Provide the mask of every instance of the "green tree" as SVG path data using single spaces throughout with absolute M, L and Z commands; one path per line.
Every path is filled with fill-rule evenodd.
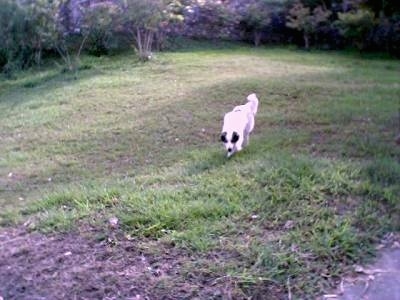
M 101 4 L 90 6 L 83 11 L 84 14 L 82 19 L 81 32 L 84 36 L 88 36 L 87 46 L 90 53 L 98 55 L 107 53 L 110 41 L 119 25 L 118 21 L 118 17 L 121 13 L 120 7 L 114 4 L 109 3 Z
M 51 16 L 57 13 L 55 9 L 54 1 L 47 0 L 27 1 L 20 3 L 13 1 L 3 0 L 0 10 L 0 23 L 1 21 L 0 32 L 1 40 L 0 47 L 3 58 L 4 67 L 8 72 L 12 69 L 27 66 L 33 63 L 40 64 L 42 59 L 42 53 L 44 49 L 51 48 L 51 37 L 49 34 L 53 25 Z
M 286 26 L 297 30 L 302 32 L 304 41 L 305 48 L 309 50 L 310 44 L 310 39 L 320 25 L 328 21 L 332 11 L 327 10 L 321 6 L 316 6 L 312 12 L 310 8 L 303 5 L 301 1 L 297 1 L 288 12 Z
M 85 24 L 73 24 L 73 26 L 79 29 L 77 33 L 70 33 L 67 27 L 71 25 L 64 19 L 64 15 L 60 13 L 62 9 L 68 2 L 67 0 L 47 0 L 53 3 L 53 11 L 49 11 L 49 16 L 52 18 L 50 23 L 52 26 L 48 28 L 48 37 L 52 44 L 52 48 L 56 50 L 64 62 L 66 71 L 72 72 L 76 72 L 80 64 L 80 56 L 89 36 L 90 30 L 85 30 Z M 82 6 L 78 7 L 84 17 L 86 8 Z
M 27 41 L 34 54 L 34 60 L 36 64 L 41 64 L 43 50 L 51 48 L 54 42 L 52 32 L 54 28 L 54 18 L 58 13 L 61 1 L 47 0 L 37 0 L 35 1 L 27 2 L 24 6 L 26 20 L 29 25 L 27 29 L 28 36 Z
M 253 36 L 253 42 L 255 46 L 259 46 L 260 42 L 261 42 L 262 32 L 270 25 L 271 21 L 271 14 L 272 10 L 267 1 L 263 0 L 254 0 L 248 5 L 242 20 L 247 30 L 250 30 Z
M 149 0 L 145 1 L 139 0 L 125 0 L 122 17 L 122 23 L 125 29 L 125 31 L 129 33 L 139 57 L 143 60 L 147 60 L 151 59 L 154 40 L 156 34 L 159 30 L 162 22 L 166 19 L 166 4 L 161 0 Z
M 8 73 L 12 70 L 12 65 L 21 52 L 23 46 L 21 42 L 23 41 L 23 24 L 24 16 L 23 12 L 15 2 L 5 0 L 0 7 L 0 66 L 3 72 Z
M 400 1 L 398 0 L 364 0 L 362 3 L 362 7 L 366 9 L 369 9 L 374 12 L 376 16 L 381 16 L 381 17 L 385 16 L 389 17 L 397 14 L 398 16 L 400 13 Z
M 373 28 L 375 24 L 375 19 L 374 14 L 372 11 L 361 9 L 352 12 L 342 13 L 338 13 L 338 21 L 336 22 L 345 38 L 349 39 L 357 49 L 362 50 L 365 48 L 367 38 Z

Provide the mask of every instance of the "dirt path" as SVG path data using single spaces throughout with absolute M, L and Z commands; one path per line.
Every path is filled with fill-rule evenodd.
M 378 260 L 372 265 L 365 267 L 359 267 L 358 270 L 360 274 L 358 277 L 349 279 L 343 283 L 343 294 L 336 299 L 343 300 L 354 300 L 358 299 L 373 300 L 400 300 L 400 248 L 398 249 L 386 249 L 381 252 Z
M 96 232 L 74 233 L 48 236 L 38 233 L 28 233 L 22 229 L 11 229 L 4 231 L 0 231 L 0 299 L 8 300 L 13 299 L 151 299 L 179 299 L 190 298 L 195 295 L 212 296 L 216 291 L 208 290 L 198 280 L 182 282 L 180 274 L 182 262 L 191 258 L 181 253 L 174 253 L 172 249 L 163 249 L 162 257 L 147 255 L 137 247 L 135 241 L 120 238 L 113 240 L 109 238 L 99 242 L 89 236 L 95 236 Z
M 196 259 L 184 252 L 158 244 L 153 244 L 157 251 L 146 251 L 146 247 L 152 246 L 151 242 L 145 247 L 137 245 L 137 241 L 128 239 L 120 233 L 110 232 L 104 234 L 91 229 L 66 234 L 44 235 L 36 232 L 28 233 L 25 228 L 0 230 L 0 300 L 23 299 L 29 300 L 50 299 L 228 299 L 244 299 L 234 292 L 234 287 L 225 281 L 220 282 L 212 278 L 208 278 L 185 268 L 186 262 L 192 262 Z M 361 300 L 400 300 L 400 243 L 393 240 L 390 246 L 386 245 L 381 251 L 379 258 L 373 265 L 356 268 L 357 276 L 345 278 L 337 291 L 320 299 Z M 275 294 L 271 299 L 286 299 L 287 295 Z M 263 293 L 253 297 L 255 299 L 263 299 Z M 99 240 L 101 234 L 105 237 Z
M 380 245 L 377 258 L 374 263 L 366 266 L 362 266 L 358 265 L 354 266 L 354 272 L 353 276 L 344 277 L 336 291 L 331 294 L 324 295 L 321 299 L 350 300 L 400 300 L 400 235 L 391 234 L 388 239 Z

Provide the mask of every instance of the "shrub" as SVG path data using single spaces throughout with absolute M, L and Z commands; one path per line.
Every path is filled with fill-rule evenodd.
M 360 9 L 359 10 L 350 12 L 342 13 L 338 13 L 339 20 L 335 23 L 339 26 L 344 37 L 350 40 L 355 47 L 360 50 L 364 50 L 367 44 L 368 37 L 371 33 L 374 27 L 375 21 L 374 13 L 368 10 Z
M 388 36 L 389 37 L 388 44 L 388 49 L 389 53 L 396 57 L 400 58 L 400 16 L 396 17 L 394 17 L 391 24 Z
M 318 27 L 327 22 L 332 12 L 320 6 L 315 7 L 312 12 L 310 8 L 303 5 L 302 2 L 298 1 L 292 7 L 289 11 L 287 17 L 287 21 L 286 25 L 290 28 L 300 31 L 303 35 L 304 43 L 306 49 L 309 49 L 310 45 L 310 39 L 313 34 L 317 31 Z
M 26 42 L 26 35 L 25 31 L 26 25 L 24 11 L 13 1 L 9 0 L 5 0 L 0 7 L 0 35 L 1 39 L 0 48 L 0 63 L 1 71 L 9 75 L 10 75 L 13 69 L 21 67 L 26 64 L 29 59 L 29 52 L 28 45 Z
M 237 16 L 233 10 L 219 1 L 205 0 L 203 1 L 192 1 L 190 5 L 186 6 L 184 17 L 185 17 L 184 26 L 182 34 L 189 37 L 211 39 L 226 38 L 230 38 L 235 30 L 238 20 Z
M 169 13 L 168 6 L 163 0 L 150 0 L 146 1 L 138 0 L 127 0 L 121 17 L 121 24 L 123 24 L 123 29 L 130 37 L 141 60 L 149 60 L 152 56 L 152 52 L 157 35 L 157 34 L 161 32 L 163 24 L 168 23 L 171 16 Z
M 263 0 L 254 0 L 246 6 L 243 16 L 241 20 L 241 25 L 245 30 L 246 32 L 250 33 L 252 41 L 256 47 L 260 45 L 263 32 L 265 32 L 270 25 L 272 20 L 272 8 Z
M 90 6 L 85 10 L 82 22 L 82 30 L 88 35 L 88 39 L 86 48 L 90 54 L 98 56 L 108 53 L 111 44 L 116 32 L 114 28 L 118 28 L 118 16 L 121 12 L 119 6 L 108 3 Z

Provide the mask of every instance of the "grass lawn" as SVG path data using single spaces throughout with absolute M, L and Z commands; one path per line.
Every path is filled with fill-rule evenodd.
M 5 227 L 25 222 L 30 229 L 48 232 L 69 232 L 87 224 L 105 232 L 109 217 L 117 217 L 124 233 L 148 250 L 162 256 L 164 247 L 172 247 L 195 257 L 186 261 L 179 276 L 208 278 L 213 283 L 229 280 L 232 295 L 256 297 L 266 293 L 279 297 L 290 291 L 295 297 L 311 298 L 333 285 L 339 276 L 353 265 L 374 253 L 374 245 L 385 233 L 400 230 L 400 149 L 393 140 L 399 132 L 400 61 L 336 52 L 304 52 L 281 48 L 254 48 L 233 44 L 222 47 L 200 46 L 174 52 L 159 53 L 153 61 L 144 64 L 137 61 L 133 55 L 83 58 L 84 68 L 75 75 L 63 73 L 52 67 L 24 72 L 14 80 L 0 81 L 0 207 L 0 223 Z M 260 103 L 255 129 L 248 148 L 229 159 L 225 158 L 219 138 L 223 114 L 242 102 L 252 92 L 257 93 Z

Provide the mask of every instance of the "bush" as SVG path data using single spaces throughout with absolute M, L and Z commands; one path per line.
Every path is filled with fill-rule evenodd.
M 0 57 L 2 71 L 9 75 L 16 69 L 24 68 L 34 64 L 41 64 L 43 52 L 52 48 L 54 26 L 53 17 L 57 14 L 60 2 L 55 0 L 39 0 L 32 2 L 22 2 L 22 4 L 11 0 L 3 0 L 0 10 L 0 35 L 2 38 L 0 45 Z
M 268 30 L 272 20 L 272 8 L 265 1 L 261 0 L 254 0 L 247 5 L 244 11 L 243 16 L 240 22 L 241 26 L 245 30 L 246 35 L 250 35 L 253 42 L 255 46 L 259 46 L 264 32 Z
M 304 41 L 304 45 L 307 50 L 310 46 L 310 40 L 315 33 L 317 32 L 319 27 L 327 23 L 328 20 L 331 15 L 331 11 L 326 9 L 321 6 L 317 6 L 312 11 L 311 8 L 303 5 L 301 1 L 296 1 L 288 13 L 286 26 L 288 27 L 302 32 Z
M 172 17 L 169 10 L 169 6 L 162 0 L 149 0 L 145 1 L 139 0 L 128 0 L 125 7 L 123 7 L 123 12 L 121 16 L 122 20 L 121 22 L 124 32 L 128 34 L 137 53 L 140 59 L 145 61 L 146 60 L 151 59 L 155 42 L 162 39 L 162 35 L 163 25 L 168 24 Z
M 360 50 L 364 50 L 367 46 L 368 42 L 368 38 L 371 34 L 374 27 L 375 21 L 374 13 L 368 10 L 360 9 L 354 12 L 338 13 L 339 20 L 335 23 L 339 26 L 344 37 L 350 40 L 355 47 Z
M 29 55 L 29 50 L 26 43 L 27 37 L 25 31 L 26 26 L 24 13 L 17 4 L 10 0 L 11 1 L 4 1 L 0 7 L 0 35 L 1 39 L 0 48 L 0 63 L 1 71 L 10 74 L 14 68 L 22 67 L 27 62 Z
M 106 3 L 92 6 L 87 8 L 84 12 L 82 23 L 83 30 L 88 34 L 88 39 L 86 47 L 85 47 L 90 54 L 97 56 L 103 55 L 108 53 L 115 38 L 116 33 L 115 28 L 118 28 L 118 16 L 121 12 L 119 7 L 115 5 Z
M 238 22 L 237 16 L 236 16 L 234 11 L 219 1 L 206 0 L 202 1 L 192 1 L 192 4 L 186 7 L 186 11 L 184 15 L 184 26 L 182 34 L 189 37 L 196 38 L 214 39 L 225 38 L 231 38 Z
M 396 57 L 400 58 L 400 16 L 393 18 L 390 28 L 388 36 L 389 37 L 388 44 L 388 50 L 390 54 Z

